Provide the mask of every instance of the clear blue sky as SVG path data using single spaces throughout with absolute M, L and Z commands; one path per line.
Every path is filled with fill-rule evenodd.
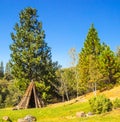
M 38 10 L 39 20 L 42 21 L 43 25 L 43 29 L 45 30 L 46 36 L 45 40 L 48 44 L 48 46 L 52 48 L 52 57 L 53 61 L 58 61 L 63 67 L 67 67 L 70 66 L 70 61 L 68 53 L 69 49 L 75 47 L 78 53 L 79 52 L 83 46 L 84 41 L 88 32 L 88 30 L 92 23 L 94 23 L 94 25 L 98 32 L 99 37 L 101 40 L 101 42 L 104 42 L 110 46 L 113 51 L 116 51 L 118 45 L 119 47 L 120 45 L 120 0 L 0 0 L 0 61 L 4 61 L 4 65 L 10 58 L 10 56 L 11 50 L 10 52 L 9 46 L 12 42 L 11 38 L 10 33 L 13 32 L 13 28 L 16 22 L 19 22 L 19 15 L 20 11 L 27 7 L 32 7 L 37 9 Z

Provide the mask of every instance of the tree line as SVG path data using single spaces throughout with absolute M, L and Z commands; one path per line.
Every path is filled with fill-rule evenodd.
M 38 19 L 37 10 L 29 7 L 21 11 L 19 15 L 19 22 L 15 24 L 14 31 L 10 34 L 13 41 L 10 46 L 11 54 L 11 58 L 9 62 L 6 66 L 6 75 L 0 75 L 2 79 L 0 82 L 1 91 L 0 89 L 0 99 L 1 107 L 10 106 L 17 104 L 24 93 L 30 82 L 33 80 L 36 84 L 37 89 L 39 97 L 43 100 L 45 104 L 53 103 L 56 102 L 69 100 L 92 91 L 96 94 L 96 90 L 104 90 L 109 89 L 116 85 L 120 83 L 120 47 L 115 54 L 106 43 L 100 43 L 100 37 L 99 39 L 98 34 L 93 24 L 91 26 L 84 42 L 84 45 L 80 52 L 77 55 L 75 48 L 71 48 L 69 52 L 72 60 L 71 67 L 67 68 L 62 68 L 57 61 L 53 63 L 52 58 L 51 49 L 48 45 L 45 40 L 45 32 L 42 27 L 42 23 Z M 1 63 L 0 71 L 4 70 L 3 69 L 3 63 Z

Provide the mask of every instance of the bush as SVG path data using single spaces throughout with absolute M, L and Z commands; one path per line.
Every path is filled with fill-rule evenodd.
M 95 97 L 94 97 L 89 100 L 90 108 L 91 106 L 91 111 L 97 114 L 99 114 L 107 112 L 112 110 L 112 102 L 110 101 L 111 100 L 102 95 L 100 95 Z
M 7 88 L 9 92 L 8 93 L 6 96 L 6 98 L 4 102 L 5 103 L 5 107 L 9 107 L 17 105 L 20 101 L 20 97 L 21 99 L 23 92 L 22 94 L 22 90 L 21 92 L 17 86 L 16 85 L 14 80 L 13 82 L 9 83 L 8 88 Z
M 114 109 L 119 108 L 120 108 L 120 99 L 118 98 L 116 98 L 113 102 L 113 107 Z

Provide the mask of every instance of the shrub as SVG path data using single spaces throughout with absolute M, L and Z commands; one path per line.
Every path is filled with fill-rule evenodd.
M 90 108 L 91 106 L 91 111 L 97 114 L 99 114 L 107 112 L 112 110 L 112 101 L 111 103 L 110 99 L 106 98 L 104 95 L 100 95 L 95 97 L 94 97 L 89 100 Z
M 113 107 L 114 109 L 119 108 L 120 108 L 120 99 L 118 98 L 116 98 L 113 102 Z

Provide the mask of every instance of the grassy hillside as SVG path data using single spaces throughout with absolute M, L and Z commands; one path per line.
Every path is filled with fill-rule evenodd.
M 72 103 L 68 104 L 60 105 L 56 106 L 58 105 L 52 106 L 54 105 L 45 108 L 39 109 L 35 109 L 19 110 L 15 110 L 15 111 L 8 109 L 1 109 L 0 112 L 0 118 L 1 118 L 6 115 L 10 117 L 13 122 L 17 122 L 15 121 L 19 118 L 22 118 L 26 116 L 27 115 L 32 115 L 36 117 L 37 117 L 38 122 L 58 122 L 56 121 L 61 122 L 68 122 L 66 121 L 71 120 L 71 122 L 77 120 L 75 116 L 75 113 L 78 111 L 87 111 L 85 112 L 89 111 L 89 106 L 87 102 L 85 103 L 78 103 L 70 104 Z M 1 119 L 0 122 L 2 121 Z
M 14 110 L 8 109 L 0 109 L 0 122 L 2 122 L 2 117 L 5 116 L 9 116 L 12 121 L 13 122 L 17 122 L 18 117 L 19 118 L 22 118 L 26 116 L 27 115 L 32 115 L 36 117 L 37 118 L 37 122 L 72 122 L 120 122 L 120 109 L 114 110 L 108 113 L 103 114 L 99 115 L 91 116 L 93 117 L 77 118 L 76 116 L 76 112 L 83 111 L 87 112 L 86 113 L 90 111 L 90 109 L 89 105 L 87 101 L 89 98 L 93 96 L 93 93 L 91 93 L 84 96 L 82 96 L 77 99 L 72 100 L 68 102 L 61 103 L 55 104 L 50 105 L 44 108 L 36 109 L 18 110 L 12 111 Z M 112 99 L 117 98 L 115 97 L 120 97 L 120 87 L 116 87 L 116 88 L 101 93 L 97 92 L 97 94 L 104 94 Z

